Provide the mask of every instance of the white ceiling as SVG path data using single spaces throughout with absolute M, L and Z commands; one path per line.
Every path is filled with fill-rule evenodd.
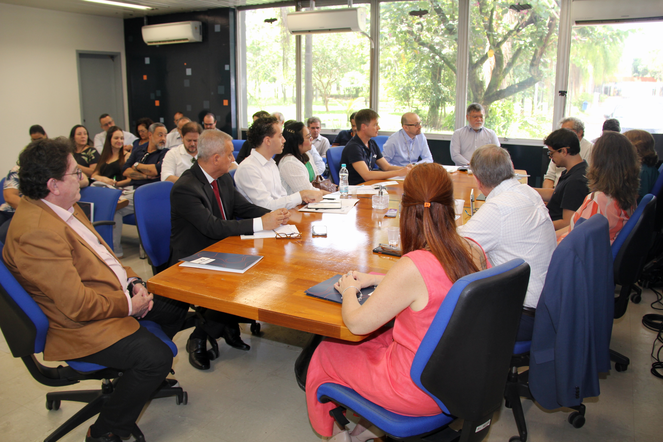
M 22 6 L 39 8 L 67 12 L 113 17 L 120 17 L 124 18 L 139 17 L 147 15 L 158 15 L 226 7 L 234 7 L 248 5 L 258 5 L 277 2 L 282 0 L 117 0 L 130 3 L 157 8 L 149 11 L 143 11 L 87 2 L 82 0 L 0 0 L 0 3 L 12 4 Z

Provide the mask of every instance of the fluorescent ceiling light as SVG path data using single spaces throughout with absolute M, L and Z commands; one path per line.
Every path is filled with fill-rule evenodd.
M 145 10 L 149 10 L 154 9 L 151 7 L 121 2 L 117 1 L 105 0 L 83 0 L 85 1 L 95 3 L 103 4 L 113 6 L 136 9 Z

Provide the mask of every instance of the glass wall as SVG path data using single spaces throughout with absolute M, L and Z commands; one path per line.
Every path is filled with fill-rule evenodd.
M 456 85 L 456 68 L 458 25 L 458 0 L 432 0 L 427 2 L 404 2 L 382 3 L 380 7 L 380 74 L 379 107 L 381 130 L 394 131 L 401 129 L 400 118 L 404 112 L 416 112 L 422 120 L 425 132 L 451 133 L 454 129 L 454 108 Z
M 601 135 L 603 123 L 607 117 L 619 119 L 622 131 L 633 129 L 642 129 L 654 133 L 663 133 L 663 41 L 663 27 L 661 22 L 585 26 L 577 26 L 573 28 L 571 47 L 571 63 L 569 77 L 569 94 L 565 114 L 580 118 L 585 124 L 585 137 L 592 140 Z
M 303 37 L 303 72 L 304 98 L 303 119 L 314 115 L 320 118 L 324 129 L 350 129 L 349 116 L 356 111 L 370 106 L 370 40 L 364 35 L 354 32 L 344 33 L 307 35 Z M 366 9 L 366 30 L 370 29 L 370 4 L 354 5 Z M 324 9 L 347 8 L 346 5 Z
M 477 102 L 483 105 L 486 110 L 486 127 L 493 129 L 500 137 L 540 139 L 550 131 L 553 110 L 554 88 L 560 6 L 556 0 L 529 2 L 531 9 L 518 10 L 520 5 L 513 1 L 479 0 L 470 5 L 470 56 L 468 82 L 468 103 Z
M 245 20 L 241 23 L 246 49 L 245 59 L 246 85 L 246 115 L 242 116 L 242 121 L 250 123 L 252 114 L 259 110 L 265 110 L 271 113 L 277 111 L 283 113 L 286 119 L 294 119 L 296 115 L 296 91 L 295 87 L 296 73 L 296 55 L 295 36 L 290 34 L 287 29 L 285 19 L 288 12 L 294 11 L 294 7 L 249 10 L 245 11 L 239 16 Z

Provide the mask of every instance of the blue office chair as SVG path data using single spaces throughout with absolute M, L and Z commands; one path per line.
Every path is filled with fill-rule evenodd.
M 331 177 L 335 184 L 339 185 L 339 173 L 341 166 L 341 158 L 344 146 L 338 146 L 336 147 L 331 147 L 327 150 L 326 155 Z
M 609 223 L 604 216 L 598 214 L 586 220 L 581 220 L 556 249 L 553 253 L 542 293 L 537 306 L 532 341 L 516 341 L 510 370 L 504 394 L 507 408 L 512 408 L 519 434 L 511 438 L 509 442 L 526 442 L 528 436 L 526 423 L 520 397 L 534 400 L 547 409 L 566 407 L 576 410 L 569 415 L 568 420 L 576 429 L 584 425 L 586 408 L 582 402 L 585 397 L 599 396 L 599 373 L 610 371 L 609 349 L 614 303 L 614 289 L 609 237 Z M 528 366 L 529 370 L 519 372 L 518 368 Z M 568 397 L 571 390 L 574 396 Z
M 383 152 L 384 145 L 388 139 L 390 137 L 382 135 L 378 135 L 378 136 L 372 138 L 376 143 L 378 146 L 381 152 Z
M 614 283 L 621 286 L 619 294 L 615 301 L 614 319 L 621 318 L 626 312 L 630 295 L 638 280 L 646 262 L 647 253 L 652 245 L 656 213 L 657 198 L 650 194 L 646 194 L 629 220 L 620 231 L 612 245 L 612 253 L 614 261 Z M 615 351 L 610 350 L 611 360 L 615 361 L 615 370 L 621 372 L 626 370 L 630 362 L 629 358 Z M 633 296 L 634 303 L 640 301 L 641 292 L 636 292 Z
M 238 153 L 245 142 L 247 140 L 232 140 L 234 151 L 235 157 L 236 159 L 237 153 Z
M 233 180 L 233 183 L 236 188 L 236 184 L 234 178 L 235 174 L 237 169 L 233 169 L 228 172 Z
M 122 193 L 120 189 L 113 189 L 106 187 L 89 186 L 80 190 L 81 197 L 80 201 L 93 203 L 94 217 L 93 225 L 99 234 L 112 250 L 113 248 L 113 235 L 114 217 L 118 201 Z
M 161 181 L 140 186 L 134 193 L 134 202 L 136 222 L 142 246 L 146 253 L 155 275 L 167 268 L 170 255 L 171 218 L 170 207 L 170 193 L 174 182 L 166 181 Z
M 66 366 L 50 367 L 40 364 L 35 355 L 44 351 L 49 321 L 38 305 L 18 282 L 0 259 L 0 326 L 13 356 L 21 359 L 34 379 L 44 385 L 51 387 L 62 387 L 76 384 L 83 380 L 102 380 L 101 390 L 82 390 L 49 392 L 46 396 L 46 409 L 51 410 L 59 410 L 62 400 L 88 403 L 46 438 L 44 442 L 53 442 L 59 440 L 72 430 L 99 413 L 103 405 L 110 397 L 114 389 L 112 380 L 122 375 L 120 371 L 96 364 L 70 360 Z M 155 394 L 154 398 L 170 397 L 175 396 L 176 404 L 188 404 L 188 395 L 182 388 L 165 381 L 162 386 Z M 173 355 L 177 355 L 177 348 L 156 323 L 149 321 L 140 321 L 142 325 L 162 340 L 171 348 Z M 137 425 L 132 433 L 137 442 L 146 440 Z M 3 246 L 0 242 L 0 257 Z
M 349 408 L 392 437 L 399 438 L 421 437 L 428 434 L 441 432 L 452 434 L 447 425 L 457 418 L 465 418 L 461 441 L 479 441 L 484 439 L 490 426 L 493 413 L 500 407 L 521 310 L 530 274 L 529 265 L 521 259 L 515 259 L 502 265 L 460 278 L 450 289 L 415 355 L 410 374 L 414 382 L 437 402 L 443 412 L 435 416 L 413 417 L 393 413 L 365 399 L 349 388 L 334 383 L 325 383 L 318 388 L 317 397 L 322 403 L 332 401 L 341 407 L 330 412 L 343 428 L 348 422 L 339 411 Z
M 0 205 L 1 205 L 5 203 L 4 194 L 4 185 L 6 178 L 7 177 L 3 177 L 0 181 Z

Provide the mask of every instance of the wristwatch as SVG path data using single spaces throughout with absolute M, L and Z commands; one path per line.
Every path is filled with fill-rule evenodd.
M 146 284 L 142 279 L 138 278 L 136 278 L 128 284 L 127 288 L 129 293 L 130 297 L 134 296 L 133 290 L 136 285 L 141 285 L 145 287 L 147 289 Z
M 138 170 L 137 168 L 140 163 L 141 162 L 135 162 L 132 167 L 133 169 L 137 171 Z

